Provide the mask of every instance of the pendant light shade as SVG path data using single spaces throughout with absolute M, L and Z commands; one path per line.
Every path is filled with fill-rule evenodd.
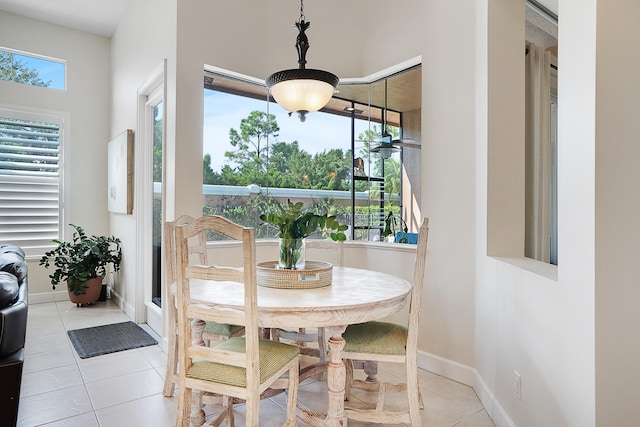
M 266 85 L 269 89 L 276 102 L 288 111 L 297 113 L 301 121 L 305 121 L 307 113 L 317 111 L 324 107 L 332 97 L 340 79 L 330 72 L 314 69 L 306 69 L 306 52 L 309 47 L 308 41 L 305 31 L 309 28 L 310 22 L 304 21 L 303 4 L 301 0 L 301 9 L 300 20 L 294 24 L 299 30 L 296 42 L 299 69 L 291 69 L 275 72 L 266 79 Z

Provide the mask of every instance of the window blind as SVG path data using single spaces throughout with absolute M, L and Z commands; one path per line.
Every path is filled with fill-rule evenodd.
M 21 246 L 27 255 L 40 255 L 53 246 L 52 240 L 60 237 L 60 221 L 59 138 L 59 125 L 52 123 L 46 123 L 0 117 L 0 243 L 11 243 Z

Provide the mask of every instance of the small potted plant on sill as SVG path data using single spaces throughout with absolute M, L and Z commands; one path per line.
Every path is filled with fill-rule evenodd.
M 349 227 L 338 222 L 335 216 L 321 215 L 308 211 L 303 211 L 303 202 L 292 203 L 289 199 L 286 206 L 279 205 L 280 214 L 264 214 L 260 215 L 261 220 L 272 225 L 278 229 L 280 241 L 279 252 L 279 268 L 288 269 L 303 269 L 305 264 L 304 253 L 304 239 L 314 233 L 327 232 L 329 237 L 335 241 L 345 241 L 347 236 L 343 233 Z
M 66 281 L 71 302 L 79 306 L 89 305 L 98 300 L 102 286 L 102 279 L 110 265 L 115 273 L 119 270 L 122 257 L 120 242 L 119 238 L 102 236 L 87 236 L 82 227 L 70 224 L 75 230 L 71 242 L 65 242 L 58 240 L 53 240 L 58 246 L 45 254 L 38 263 L 46 268 L 52 267 L 54 270 L 50 277 L 53 289 L 62 281 Z
M 383 238 L 385 238 L 389 241 L 399 243 L 409 243 L 408 234 L 408 227 L 405 221 L 400 216 L 395 214 L 391 211 L 389 211 L 384 220 L 385 224 L 382 234 Z

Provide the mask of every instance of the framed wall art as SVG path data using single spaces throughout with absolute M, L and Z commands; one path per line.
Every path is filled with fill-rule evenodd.
M 108 210 L 114 213 L 131 214 L 133 207 L 133 130 L 128 129 L 122 133 L 108 143 Z

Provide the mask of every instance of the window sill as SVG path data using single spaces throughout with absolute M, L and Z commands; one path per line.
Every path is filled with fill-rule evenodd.
M 415 252 L 417 245 L 413 244 L 383 242 L 361 241 L 355 241 L 349 240 L 344 243 L 346 247 L 363 247 L 375 250 L 391 250 L 403 252 Z M 208 241 L 206 246 L 219 248 L 222 247 L 238 247 L 242 244 L 238 241 L 226 241 L 222 240 L 220 241 Z M 256 247 L 272 246 L 278 244 L 278 239 L 256 239 Z
M 513 257 L 491 257 L 497 260 L 523 270 L 525 270 L 553 281 L 558 282 L 558 266 L 524 257 L 517 258 Z

